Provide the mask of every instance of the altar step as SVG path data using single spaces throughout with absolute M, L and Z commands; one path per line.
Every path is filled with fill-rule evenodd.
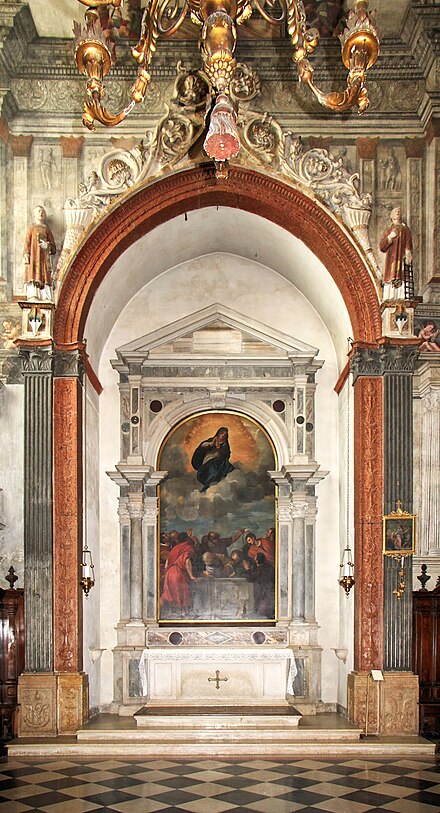
M 78 731 L 76 737 L 59 737 L 54 740 L 18 740 L 8 745 L 9 756 L 85 756 L 142 757 L 146 758 L 165 757 L 193 758 L 242 757 L 299 757 L 303 755 L 317 755 L 343 758 L 347 755 L 378 757 L 411 756 L 426 756 L 435 754 L 435 745 L 419 737 L 393 738 L 361 738 L 361 730 L 350 725 L 347 721 L 335 714 L 319 714 L 314 717 L 303 717 L 299 726 L 286 724 L 286 716 L 273 722 L 272 729 L 266 722 L 267 713 L 258 713 L 252 728 L 250 720 L 243 721 L 240 715 L 221 714 L 210 720 L 202 713 L 189 715 L 165 715 L 161 718 L 152 716 L 149 727 L 135 727 L 134 719 L 120 718 L 114 715 L 99 715 Z

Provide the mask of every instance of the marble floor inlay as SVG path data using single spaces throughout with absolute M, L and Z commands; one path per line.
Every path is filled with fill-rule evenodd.
M 189 813 L 243 813 L 248 810 L 257 813 L 305 813 L 309 811 L 326 811 L 330 813 L 371 813 L 375 811 L 388 811 L 398 813 L 440 813 L 440 757 L 386 760 L 366 759 L 238 759 L 186 760 L 160 759 L 52 758 L 14 758 L 0 761 L 0 813 L 26 813 L 31 810 L 47 813 L 88 813 L 92 811 L 118 811 L 122 813 L 148 813 L 182 811 Z

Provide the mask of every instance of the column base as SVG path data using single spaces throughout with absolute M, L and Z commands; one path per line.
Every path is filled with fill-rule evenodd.
M 383 672 L 384 680 L 378 683 L 369 678 L 367 672 L 353 672 L 348 675 L 347 682 L 347 696 L 348 720 L 365 731 L 366 727 L 367 681 L 369 685 L 368 720 L 367 734 L 378 734 L 384 736 L 400 736 L 417 735 L 419 731 L 419 677 L 410 672 Z
M 81 673 L 23 673 L 18 679 L 18 737 L 54 737 L 61 734 L 74 734 L 80 726 L 84 724 L 88 716 L 88 675 Z

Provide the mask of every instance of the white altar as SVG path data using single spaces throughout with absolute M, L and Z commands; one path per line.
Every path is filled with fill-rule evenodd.
M 223 648 L 202 648 L 187 647 L 180 649 L 160 648 L 144 649 L 139 666 L 143 694 L 149 705 L 216 705 L 239 706 L 288 705 L 288 698 L 293 696 L 293 683 L 297 671 L 292 649 L 267 647 L 263 649 Z

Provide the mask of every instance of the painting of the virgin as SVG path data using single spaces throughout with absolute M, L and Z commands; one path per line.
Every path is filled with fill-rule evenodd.
M 159 564 L 159 620 L 182 623 L 203 622 L 262 622 L 275 620 L 276 526 L 275 486 L 269 472 L 276 470 L 276 459 L 272 443 L 263 428 L 246 416 L 233 413 L 210 412 L 194 415 L 171 430 L 161 449 L 159 465 L 167 474 L 160 487 L 159 542 L 158 560 Z

